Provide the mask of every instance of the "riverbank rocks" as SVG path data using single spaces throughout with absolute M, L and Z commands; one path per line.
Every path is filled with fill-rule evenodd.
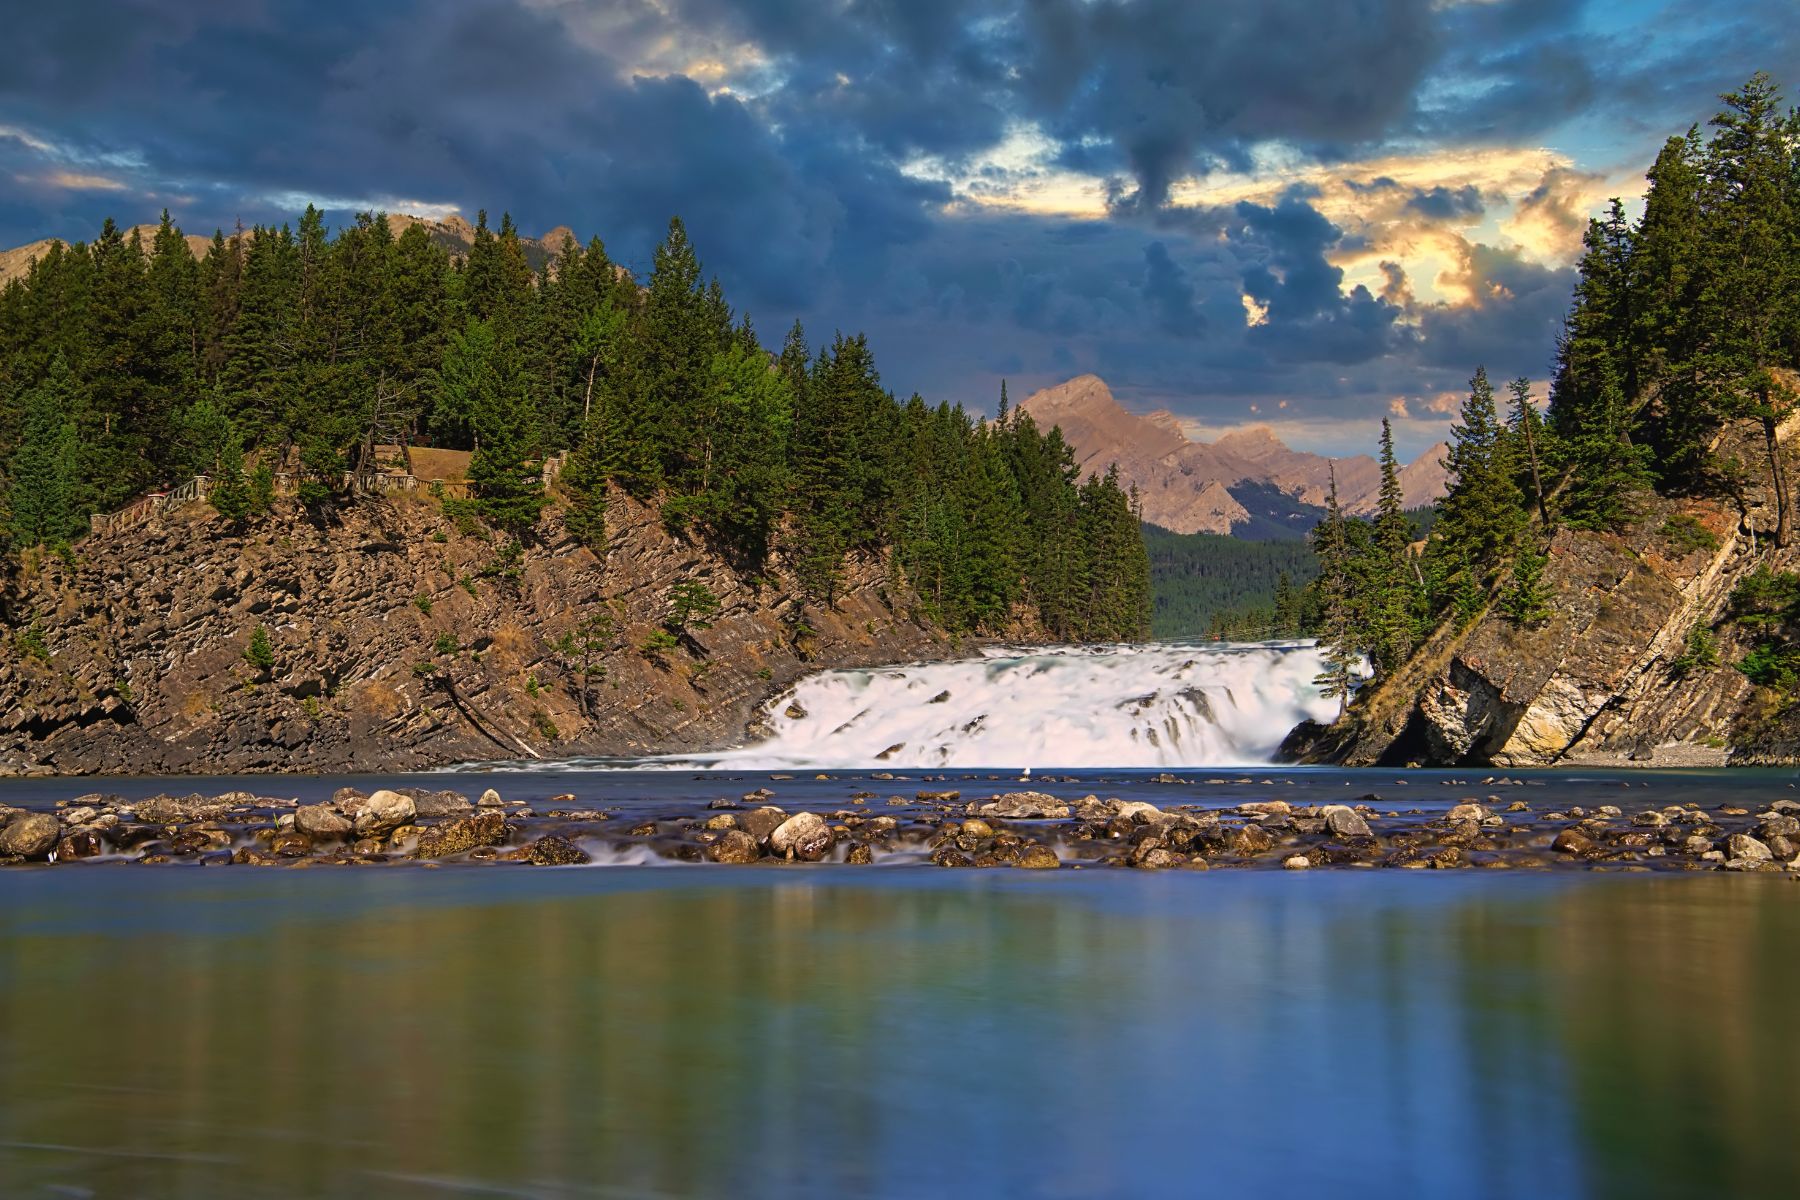
M 12 818 L 0 832 L 0 855 L 14 855 L 28 859 L 45 858 L 61 838 L 61 824 L 55 817 L 44 813 L 23 813 Z
M 1053 869 L 1061 868 L 1062 864 L 1057 854 L 1047 846 L 1036 844 L 1029 844 L 1022 848 L 1018 857 L 1013 864 L 1014 868 L 1030 870 Z
M 768 840 L 770 850 L 775 856 L 813 862 L 821 860 L 833 845 L 834 835 L 822 817 L 814 813 L 801 812 L 783 822 L 770 833 Z
M 979 802 L 969 806 L 970 815 L 989 818 L 1014 819 L 1067 819 L 1071 814 L 1070 805 L 1048 794 L 1036 792 L 1016 792 L 1003 795 L 984 803 Z

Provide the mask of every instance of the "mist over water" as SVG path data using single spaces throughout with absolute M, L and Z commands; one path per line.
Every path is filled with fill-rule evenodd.
M 1252 644 L 1162 644 L 989 651 L 976 659 L 879 669 L 833 670 L 808 677 L 770 703 L 764 715 L 767 736 L 752 746 L 696 761 L 737 769 L 841 769 L 882 765 L 906 768 L 1167 768 L 1266 764 L 1287 732 L 1302 719 L 1328 719 L 1336 710 L 1313 681 L 1323 668 L 1321 652 L 1308 642 Z

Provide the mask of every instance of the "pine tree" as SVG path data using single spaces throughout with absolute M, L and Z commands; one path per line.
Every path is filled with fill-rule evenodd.
M 1412 653 L 1414 639 L 1412 571 L 1410 561 L 1411 527 L 1404 510 L 1404 496 L 1400 484 L 1390 421 L 1383 419 L 1380 446 L 1381 483 L 1373 532 L 1368 627 L 1377 673 L 1391 673 Z
M 1499 420 L 1492 389 L 1484 369 L 1478 368 L 1460 412 L 1460 422 L 1452 427 L 1452 444 L 1446 464 L 1453 478 L 1431 538 L 1437 552 L 1453 563 L 1466 563 L 1476 587 L 1486 588 L 1500 564 L 1508 558 L 1524 525 L 1523 502 L 1516 480 L 1516 460 L 1510 438 Z
M 1722 96 L 1726 106 L 1711 122 L 1715 132 L 1706 154 L 1704 191 L 1708 237 L 1698 318 L 1707 338 L 1699 354 L 1699 371 L 1724 418 L 1757 422 L 1765 438 L 1770 485 L 1777 511 L 1775 546 L 1786 547 L 1791 541 L 1791 498 L 1775 431 L 1794 407 L 1794 398 L 1776 383 L 1768 370 L 1788 353 L 1799 313 L 1800 266 L 1795 262 L 1792 162 L 1789 129 L 1781 114 L 1779 91 L 1767 74 L 1757 73 L 1738 91 Z
M 13 452 L 7 467 L 12 540 L 20 547 L 63 545 L 81 533 L 80 461 L 76 424 L 71 413 L 72 385 L 67 367 L 59 355 L 48 379 L 24 392 L 21 442 Z
M 1509 582 L 1501 597 L 1501 610 L 1514 624 L 1524 627 L 1534 627 L 1549 619 L 1551 594 L 1542 581 L 1549 558 L 1533 543 L 1529 542 L 1520 548 L 1514 558 Z
M 1325 668 L 1314 680 L 1326 699 L 1338 699 L 1340 719 L 1345 713 L 1356 686 L 1356 671 L 1363 657 L 1357 632 L 1358 598 L 1355 594 L 1347 519 L 1341 507 L 1335 477 L 1335 466 L 1330 469 L 1326 514 L 1313 533 L 1313 544 L 1321 567 L 1317 584 L 1321 597 L 1322 625 L 1319 643 Z

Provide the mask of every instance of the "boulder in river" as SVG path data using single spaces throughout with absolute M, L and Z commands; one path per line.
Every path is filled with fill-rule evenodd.
M 380 789 L 371 794 L 354 816 L 354 831 L 360 836 L 376 836 L 384 834 L 413 821 L 417 814 L 416 804 L 411 797 L 389 789 Z
M 295 826 L 301 832 L 315 839 L 337 839 L 349 835 L 353 829 L 353 822 L 344 816 L 330 802 L 299 806 L 295 813 Z
M 0 833 L 0 854 L 34 858 L 44 857 L 55 847 L 61 835 L 61 826 L 56 817 L 46 813 L 25 813 L 11 819 Z
M 507 832 L 503 814 L 496 810 L 487 810 L 470 817 L 450 821 L 427 829 L 420 836 L 416 855 L 422 858 L 436 858 L 467 852 L 480 846 L 500 845 L 506 840 Z
M 719 838 L 706 847 L 705 855 L 711 862 L 729 864 L 746 864 L 755 862 L 762 854 L 755 838 L 741 830 L 731 829 L 722 833 Z
M 547 835 L 530 844 L 527 850 L 527 860 L 534 865 L 547 866 L 578 865 L 591 862 L 590 856 L 566 838 L 556 835 Z
M 1323 816 L 1326 826 L 1334 836 L 1341 838 L 1352 838 L 1373 837 L 1372 832 L 1366 820 L 1353 809 L 1346 805 L 1330 805 L 1323 809 Z
M 1054 851 L 1045 845 L 1033 844 L 1024 847 L 1012 865 L 1017 869 L 1055 869 L 1061 866 L 1060 860 Z
M 772 806 L 766 806 L 737 814 L 736 827 L 748 834 L 759 846 L 767 844 L 772 833 L 788 819 L 788 814 L 782 809 Z
M 789 857 L 803 861 L 816 862 L 823 858 L 833 843 L 832 831 L 821 816 L 808 812 L 801 812 L 786 820 L 769 835 L 769 846 L 772 853 L 779 857 Z
M 972 814 L 983 817 L 1010 819 L 1067 819 L 1071 813 L 1070 805 L 1048 794 L 1028 791 L 1005 794 L 989 802 L 971 805 Z

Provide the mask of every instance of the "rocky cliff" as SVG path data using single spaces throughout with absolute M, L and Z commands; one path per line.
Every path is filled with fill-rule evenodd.
M 1750 646 L 1745 633 L 1726 618 L 1732 591 L 1758 565 L 1788 571 L 1800 564 L 1800 550 L 1772 551 L 1752 533 L 1774 525 L 1769 494 L 1752 486 L 1739 501 L 1658 501 L 1626 535 L 1560 530 L 1552 540 L 1544 583 L 1552 590 L 1551 617 L 1539 627 L 1525 629 L 1493 610 L 1464 630 L 1440 629 L 1416 657 L 1388 680 L 1363 692 L 1346 718 L 1329 727 L 1307 724 L 1293 731 L 1283 749 L 1287 759 L 1355 765 L 1417 763 L 1444 765 L 1652 764 L 1692 765 L 1800 760 L 1800 720 L 1791 708 L 1732 668 Z M 1708 668 L 1681 662 L 1689 634 L 1698 626 L 1715 630 L 1719 664 Z M 1754 444 L 1730 449 L 1741 461 L 1754 462 Z M 1785 431 L 1791 457 L 1798 421 Z
M 1189 439 L 1172 413 L 1133 414 L 1118 403 L 1103 380 L 1088 374 L 1033 394 L 1020 407 L 1043 429 L 1059 426 L 1085 471 L 1099 471 L 1116 462 L 1125 481 L 1138 487 L 1146 520 L 1177 533 L 1208 532 L 1257 539 L 1303 536 L 1322 514 L 1334 468 L 1342 504 L 1354 515 L 1373 513 L 1381 484 L 1378 462 L 1367 455 L 1336 459 L 1289 449 L 1266 425 L 1235 430 L 1210 443 Z M 1440 462 L 1448 449 L 1439 443 L 1401 469 L 1400 480 L 1409 508 L 1430 504 L 1442 495 L 1447 476 Z
M 877 560 L 853 561 L 837 608 L 801 607 L 779 560 L 750 571 L 665 532 L 652 511 L 619 494 L 612 501 L 605 561 L 566 536 L 554 509 L 516 562 L 485 532 L 452 521 L 429 495 L 360 500 L 324 526 L 291 508 L 235 533 L 206 504 L 192 504 L 122 533 L 78 544 L 70 562 L 50 555 L 29 561 L 0 600 L 11 634 L 0 646 L 0 773 L 340 771 L 413 769 L 477 759 L 646 754 L 729 744 L 741 739 L 760 702 L 807 670 L 944 656 L 952 648 L 944 634 L 914 618 Z M 670 589 L 685 580 L 703 583 L 722 603 L 706 629 L 693 622 L 675 638 L 657 635 L 670 611 Z M 260 628 L 267 638 L 273 665 L 259 668 L 245 655 Z M 594 639 L 596 613 L 611 633 Z

